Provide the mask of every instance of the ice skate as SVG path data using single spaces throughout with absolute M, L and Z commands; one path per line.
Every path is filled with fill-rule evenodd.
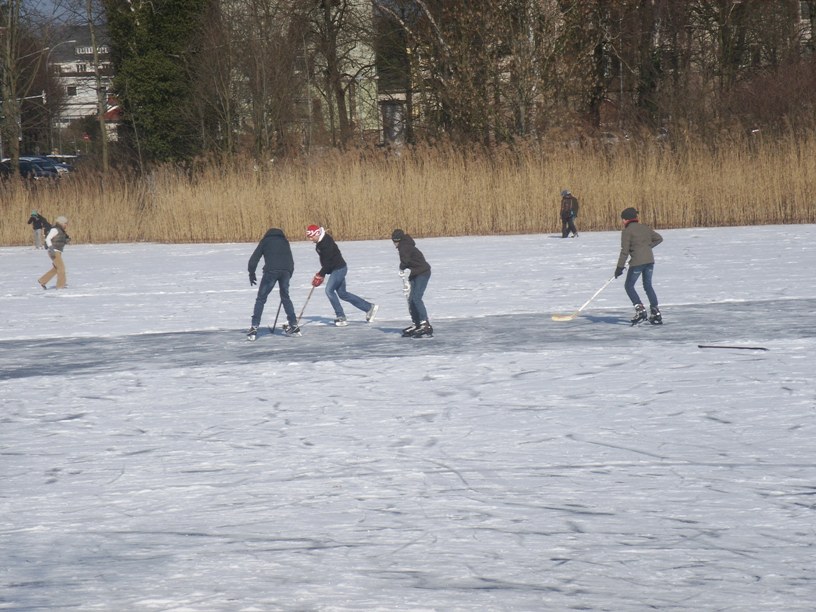
M 637 304 L 635 307 L 635 314 L 631 320 L 631 325 L 633 326 L 647 320 L 648 316 L 645 307 L 641 304 Z

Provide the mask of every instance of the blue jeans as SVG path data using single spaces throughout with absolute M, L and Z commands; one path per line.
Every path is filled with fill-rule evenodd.
M 345 278 L 347 273 L 347 267 L 342 267 L 331 272 L 325 286 L 325 291 L 337 318 L 345 316 L 340 300 L 348 302 L 357 308 L 367 313 L 373 305 L 360 297 L 347 291 Z
M 650 306 L 658 307 L 658 299 L 652 286 L 652 277 L 654 269 L 654 263 L 650 263 L 632 267 L 629 267 L 626 278 L 625 285 L 625 290 L 633 305 L 642 304 L 640 297 L 635 289 L 635 285 L 639 277 L 642 275 L 642 281 L 643 287 L 648 297 Z
M 282 305 L 287 317 L 290 326 L 297 326 L 297 320 L 292 302 L 289 295 L 289 289 L 291 274 L 286 270 L 265 270 L 260 283 L 256 299 L 251 323 L 252 327 L 258 327 L 261 320 L 267 298 L 277 282 L 279 288 L 279 292 Z
M 409 305 L 409 311 L 412 321 L 417 324 L 428 320 L 427 312 L 424 303 L 422 299 L 431 275 L 431 271 L 417 276 L 413 279 L 409 279 L 410 286 Z

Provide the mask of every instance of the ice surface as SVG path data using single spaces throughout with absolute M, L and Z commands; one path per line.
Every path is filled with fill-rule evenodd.
M 42 291 L 35 280 L 50 265 L 42 250 L 0 247 L 0 453 L 0 610 L 346 611 L 412 610 L 812 610 L 816 599 L 816 388 L 813 375 L 816 352 L 816 225 L 767 227 L 667 230 L 656 254 L 655 285 L 666 325 L 629 327 L 630 307 L 619 278 L 573 322 L 553 322 L 551 314 L 573 312 L 613 274 L 619 247 L 618 232 L 582 233 L 579 239 L 527 236 L 417 239 L 434 270 L 425 299 L 436 336 L 429 340 L 402 339 L 398 330 L 409 323 L 394 249 L 389 240 L 339 243 L 349 264 L 348 289 L 381 305 L 376 322 L 366 325 L 363 313 L 348 306 L 349 327 L 335 329 L 328 301 L 318 289 L 306 308 L 301 339 L 265 332 L 254 344 L 245 341 L 256 290 L 247 281 L 246 263 L 255 245 L 69 245 L 65 252 L 69 289 Z M 319 264 L 312 243 L 296 242 L 292 297 L 299 312 Z M 271 325 L 278 303 L 273 291 L 263 321 Z M 699 349 L 700 345 L 744 347 Z

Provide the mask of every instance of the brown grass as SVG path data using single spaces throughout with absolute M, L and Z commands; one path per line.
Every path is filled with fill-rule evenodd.
M 270 226 L 280 227 L 293 239 L 301 239 L 308 223 L 321 224 L 343 240 L 385 238 L 397 226 L 418 237 L 556 232 L 560 227 L 558 208 L 561 188 L 570 188 L 581 202 L 578 231 L 618 229 L 620 210 L 631 205 L 641 210 L 641 218 L 659 228 L 797 223 L 816 223 L 816 136 L 780 142 L 737 142 L 714 151 L 690 142 L 673 149 L 652 144 L 622 143 L 610 149 L 567 147 L 475 152 L 443 148 L 407 150 L 396 156 L 380 151 L 337 153 L 258 168 L 246 163 L 229 168 L 208 165 L 192 174 L 164 167 L 145 178 L 75 175 L 56 186 L 26 187 L 10 183 L 0 188 L 0 210 L 4 222 L 0 228 L 0 245 L 22 245 L 30 243 L 29 212 L 36 208 L 50 220 L 61 214 L 71 219 L 70 232 L 76 244 L 145 241 L 171 243 L 198 242 L 253 242 Z

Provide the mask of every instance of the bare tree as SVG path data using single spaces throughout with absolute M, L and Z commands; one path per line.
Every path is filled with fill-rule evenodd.
M 327 106 L 327 116 L 331 137 L 331 144 L 343 146 L 352 138 L 355 117 L 358 109 L 349 107 L 356 103 L 358 83 L 374 71 L 372 14 L 370 0 L 311 0 L 313 7 L 309 14 L 310 32 L 308 38 L 313 54 L 310 53 L 312 73 L 316 75 L 315 84 Z

